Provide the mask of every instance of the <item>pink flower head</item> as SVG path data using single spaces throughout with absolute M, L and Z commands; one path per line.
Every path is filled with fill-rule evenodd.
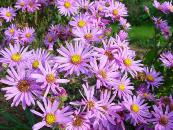
M 8 87 L 5 87 L 1 89 L 6 92 L 5 96 L 7 101 L 8 100 L 13 99 L 11 106 L 18 106 L 21 101 L 22 104 L 23 110 L 24 108 L 25 110 L 26 106 L 30 106 L 31 104 L 35 105 L 35 101 L 34 101 L 36 96 L 40 96 L 42 92 L 40 87 L 38 86 L 34 80 L 29 77 L 30 75 L 26 69 L 23 65 L 18 65 L 17 64 L 16 69 L 14 67 L 10 67 L 7 71 L 8 74 L 5 79 L 1 79 L 0 82 L 8 85 Z
M 77 2 L 74 0 L 56 0 L 55 4 L 57 7 L 60 13 L 61 14 L 67 16 L 75 15 L 77 13 L 78 9 Z
M 45 90 L 44 97 L 46 97 L 50 90 L 54 93 L 56 94 L 57 92 L 56 88 L 57 89 L 59 89 L 59 84 L 62 83 L 66 83 L 70 81 L 66 79 L 60 79 L 57 75 L 57 71 L 55 67 L 57 66 L 55 66 L 51 67 L 46 61 L 44 68 L 41 64 L 39 67 L 39 68 L 41 72 L 42 73 L 35 73 L 31 74 L 31 77 L 35 79 L 36 79 L 37 84 L 38 83 L 41 83 L 41 88 Z
M 28 47 L 24 48 L 26 47 L 22 47 L 18 44 L 14 44 L 14 46 L 10 44 L 9 47 L 10 48 L 6 48 L 0 51 L 0 55 L 3 57 L 0 58 L 0 62 L 3 63 L 4 63 L 10 66 L 14 66 L 18 65 L 22 63 L 26 63 L 29 58 L 31 54 L 31 51 L 27 51 L 28 49 Z
M 6 20 L 6 22 L 11 22 L 14 18 L 16 15 L 15 10 L 11 7 L 7 7 L 9 8 L 2 8 L 0 11 L 0 17 Z
M 34 28 L 30 27 L 32 28 L 29 27 L 25 27 L 21 32 L 21 39 L 24 43 L 25 44 L 32 43 L 34 41 L 35 37 L 35 32 Z
M 111 88 L 115 83 L 119 77 L 119 72 L 118 74 L 117 67 L 116 68 L 115 64 L 111 63 L 112 64 L 107 64 L 107 62 L 106 58 L 100 60 L 99 63 L 99 65 L 97 62 L 95 58 L 93 59 L 92 59 L 90 63 L 91 67 L 91 69 L 92 73 L 96 76 L 97 80 L 96 86 L 98 87 L 96 88 L 104 87 Z
M 70 117 L 72 113 L 73 112 L 69 112 L 69 107 L 67 107 L 60 109 L 57 107 L 61 104 L 59 102 L 55 100 L 52 102 L 48 99 L 43 98 L 43 104 L 45 105 L 43 105 L 38 101 L 37 100 L 37 104 L 43 113 L 37 112 L 39 111 L 31 110 L 31 112 L 38 116 L 42 118 L 42 121 L 34 125 L 33 125 L 32 129 L 34 130 L 38 130 L 45 126 L 53 128 L 52 127 L 56 124 L 65 124 L 71 121 L 71 117 Z
M 6 35 L 7 39 L 12 39 L 18 35 L 19 33 L 17 28 L 16 25 L 13 24 L 9 27 L 8 28 L 5 32 L 5 37 Z
M 139 96 L 135 97 L 137 96 L 130 97 L 132 96 L 129 96 L 125 98 L 123 102 L 124 107 L 130 112 L 127 116 L 126 120 L 127 118 L 127 120 L 130 119 L 131 123 L 134 125 L 140 124 L 141 123 L 145 123 L 145 125 L 148 121 L 146 120 L 148 119 L 152 116 L 151 115 L 149 111 L 149 108 L 145 102 L 144 104 L 144 100 L 142 100 Z
M 74 45 L 71 43 L 66 43 L 66 48 L 62 46 L 61 47 L 61 48 L 57 50 L 61 56 L 56 57 L 56 62 L 60 65 L 57 67 L 61 70 L 59 71 L 64 71 L 66 72 L 65 76 L 70 75 L 73 73 L 79 75 L 80 73 L 87 74 L 89 69 L 89 65 L 90 59 L 93 55 L 92 54 L 92 49 L 91 47 L 80 42 L 75 42 Z
M 145 69 L 144 67 L 144 71 L 146 75 L 146 79 L 147 87 L 150 88 L 151 87 L 153 91 L 155 87 L 158 88 L 159 86 L 163 84 L 163 75 L 162 77 L 160 72 L 155 72 L 157 71 L 153 68 L 150 68 L 146 67 Z
M 15 7 L 15 8 L 20 9 L 22 9 L 22 11 L 25 11 L 27 6 L 27 1 L 29 0 L 17 0 Z
M 167 52 L 165 52 L 161 54 L 159 59 L 161 60 L 166 67 L 171 68 L 173 67 L 173 54 L 169 51 Z
M 172 130 L 173 128 L 173 112 L 170 112 L 168 107 L 167 105 L 166 110 L 162 110 L 164 109 L 160 106 L 155 106 L 154 104 L 153 109 L 154 107 L 154 111 L 152 111 L 152 116 L 153 114 L 154 118 L 150 120 L 154 122 L 153 123 L 155 126 L 155 130 Z

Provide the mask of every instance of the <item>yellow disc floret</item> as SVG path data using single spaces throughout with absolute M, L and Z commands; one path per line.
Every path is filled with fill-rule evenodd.
M 32 67 L 35 69 L 37 69 L 39 66 L 39 62 L 40 61 L 36 60 L 32 63 Z
M 74 64 L 80 64 L 82 60 L 81 56 L 77 54 L 73 55 L 71 58 L 71 62 Z
M 131 110 L 136 113 L 138 113 L 140 110 L 139 106 L 136 104 L 132 104 L 131 106 Z
M 67 9 L 71 7 L 71 3 L 69 1 L 65 1 L 64 3 L 64 7 L 67 8 Z
M 125 89 L 125 85 L 123 84 L 121 84 L 118 86 L 119 90 L 124 91 Z
M 49 83 L 54 83 L 56 79 L 54 74 L 47 74 L 46 77 L 46 81 Z
M 128 67 L 132 65 L 132 60 L 130 58 L 126 58 L 125 60 L 124 58 L 124 64 Z
M 11 59 L 16 62 L 18 62 L 22 59 L 21 54 L 17 52 L 18 53 L 12 54 Z
M 52 113 L 48 113 L 45 118 L 47 124 L 51 125 L 55 123 L 56 121 L 56 116 L 53 114 Z
M 78 23 L 79 28 L 80 27 L 84 27 L 86 24 L 87 23 L 83 20 L 79 20 Z

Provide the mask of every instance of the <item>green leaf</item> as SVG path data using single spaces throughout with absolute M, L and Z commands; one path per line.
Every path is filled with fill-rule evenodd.
M 24 112 L 25 112 L 26 117 L 28 121 L 28 124 L 32 127 L 35 123 L 35 118 L 31 112 L 30 113 L 30 109 L 27 108 Z

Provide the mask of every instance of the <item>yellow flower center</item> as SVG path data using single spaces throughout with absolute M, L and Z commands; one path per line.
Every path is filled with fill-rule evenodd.
M 88 109 L 92 110 L 90 109 L 94 108 L 95 105 L 93 101 L 88 101 L 87 104 Z
M 93 36 L 91 33 L 89 33 L 85 35 L 85 39 L 90 40 L 94 37 Z
M 78 126 L 76 127 L 82 126 L 83 122 L 82 118 L 80 116 L 76 116 L 74 121 L 73 122 L 73 126 Z
M 32 67 L 35 69 L 37 69 L 39 66 L 39 62 L 40 61 L 36 60 L 32 63 Z
M 150 82 L 154 82 L 154 77 L 152 75 L 148 75 L 147 78 L 148 81 Z
M 14 29 L 10 29 L 10 33 L 13 34 L 14 34 L 15 30 Z
M 106 79 L 107 78 L 107 74 L 105 70 L 100 70 L 99 74 L 101 75 L 103 79 Z
M 6 15 L 7 17 L 11 17 L 12 15 L 10 12 L 6 12 Z
M 53 114 L 52 113 L 48 113 L 45 118 L 47 124 L 51 125 L 55 123 L 56 121 L 56 116 Z
M 103 39 L 104 37 L 104 35 L 102 35 L 98 36 L 99 39 Z
M 54 83 L 56 79 L 55 78 L 54 74 L 47 74 L 46 77 L 46 81 L 49 83 Z
M 115 16 L 118 16 L 118 11 L 119 10 L 115 9 L 114 8 L 113 13 Z
M 103 7 L 101 6 L 97 9 L 101 12 L 103 9 Z
M 25 2 L 20 2 L 20 6 L 24 6 L 25 4 Z
M 138 113 L 140 110 L 139 106 L 136 104 L 132 104 L 131 106 L 131 110 L 135 112 L 136 113 Z
M 52 42 L 53 40 L 53 38 L 52 37 L 48 37 L 48 42 Z
M 64 3 L 64 7 L 67 8 L 67 9 L 71 7 L 71 3 L 69 1 L 65 1 Z
M 25 36 L 28 38 L 32 37 L 31 36 L 30 32 L 29 34 L 28 32 Z
M 21 80 L 18 84 L 18 90 L 22 92 L 27 92 L 29 90 L 30 86 L 30 84 L 25 80 Z
M 124 64 L 128 67 L 132 65 L 132 60 L 130 58 L 126 58 L 125 60 L 124 58 Z
M 146 97 L 150 96 L 146 93 L 143 94 L 144 98 L 148 98 Z
M 12 55 L 11 58 L 13 61 L 18 62 L 22 59 L 21 54 L 17 53 L 16 53 Z
M 160 117 L 159 122 L 160 124 L 164 126 L 168 124 L 169 120 L 167 116 L 164 115 Z
M 119 90 L 124 91 L 125 89 L 125 85 L 123 84 L 121 84 L 118 86 Z
M 81 56 L 77 54 L 73 55 L 71 58 L 71 62 L 74 64 L 80 64 L 82 60 Z
M 79 28 L 80 27 L 84 27 L 86 24 L 87 23 L 83 20 L 79 20 L 78 23 Z

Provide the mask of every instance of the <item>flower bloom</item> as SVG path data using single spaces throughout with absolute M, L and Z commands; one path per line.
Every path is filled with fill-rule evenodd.
M 169 51 L 167 52 L 165 52 L 161 54 L 159 59 L 162 61 L 165 66 L 169 68 L 173 67 L 173 54 Z
M 24 44 L 32 43 L 34 41 L 35 37 L 35 32 L 34 28 L 26 27 L 21 31 L 20 35 L 21 33 L 21 40 L 22 40 Z
M 4 8 L 0 9 L 0 17 L 6 20 L 6 22 L 11 22 L 14 18 L 16 15 L 15 10 L 11 7 L 7 7 L 9 8 Z
M 42 119 L 42 121 L 34 125 L 33 125 L 32 129 L 34 130 L 38 130 L 42 128 L 43 126 L 52 127 L 56 124 L 63 124 L 67 123 L 71 121 L 70 114 L 71 116 L 72 112 L 69 112 L 69 107 L 67 107 L 60 109 L 58 108 L 59 104 L 59 102 L 55 100 L 52 102 L 48 99 L 43 98 L 43 104 L 45 105 L 43 105 L 38 101 L 37 100 L 37 104 L 43 113 L 37 112 L 39 111 L 32 110 L 30 111 L 36 115 L 41 117 Z

